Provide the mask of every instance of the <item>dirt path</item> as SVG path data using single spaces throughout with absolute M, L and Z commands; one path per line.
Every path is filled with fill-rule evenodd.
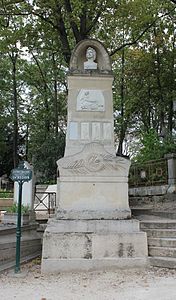
M 121 270 L 104 272 L 74 273 L 46 276 L 40 275 L 40 266 L 39 261 L 34 261 L 23 266 L 22 270 L 28 272 L 25 278 L 19 278 L 11 277 L 9 273 L 0 274 L 0 300 L 42 300 L 112 300 L 176 300 L 176 270 L 163 269 L 159 268 L 152 268 L 145 270 Z

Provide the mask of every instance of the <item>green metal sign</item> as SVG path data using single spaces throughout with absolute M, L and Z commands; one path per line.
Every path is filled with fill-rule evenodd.
M 11 176 L 10 176 L 13 181 L 22 181 L 26 182 L 31 180 L 32 178 L 32 171 L 29 169 L 19 170 L 21 169 L 13 169 L 11 172 Z
M 26 182 L 31 180 L 32 178 L 32 171 L 30 169 L 26 169 L 24 165 L 24 162 L 20 162 L 18 167 L 12 170 L 10 176 L 10 177 L 13 181 L 17 181 L 17 182 L 21 181 Z

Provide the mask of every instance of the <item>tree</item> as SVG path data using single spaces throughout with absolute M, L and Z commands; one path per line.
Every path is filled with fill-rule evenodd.
M 5 100 L 4 111 L 10 110 L 11 121 L 6 123 L 12 131 L 12 115 L 14 123 L 16 115 L 16 133 L 14 149 L 19 147 L 21 142 L 26 150 L 26 158 L 34 161 L 38 169 L 40 160 L 41 165 L 51 166 L 47 161 L 44 165 L 42 159 L 46 159 L 46 145 L 50 145 L 50 141 L 57 145 L 56 139 L 62 139 L 66 129 L 66 101 L 67 87 L 65 78 L 72 50 L 77 42 L 90 37 L 99 39 L 105 44 L 111 56 L 115 79 L 114 84 L 115 132 L 119 142 L 118 149 L 119 154 L 124 153 L 124 143 L 129 137 L 137 139 L 143 134 L 147 134 L 152 127 L 158 136 L 166 132 L 165 139 L 172 139 L 174 135 L 174 121 L 173 102 L 175 98 L 174 69 L 175 64 L 174 59 L 175 44 L 174 35 L 174 10 L 173 1 L 125 0 L 100 0 L 96 1 L 74 0 L 50 0 L 46 1 L 40 0 L 25 0 L 1 1 L 0 14 L 0 22 L 2 29 L 0 33 L 1 40 L 3 39 L 4 51 L 1 47 L 1 55 L 6 59 L 11 95 L 6 89 L 6 84 L 3 84 L 2 91 Z M 60 156 L 59 147 L 55 147 L 55 154 L 51 151 L 53 156 Z M 13 103 L 9 100 L 13 93 Z M 55 166 L 53 170 L 49 176 L 55 172 Z M 9 40 L 5 41 L 5 35 Z M 170 79 L 170 84 L 166 78 Z
M 4 74 L 5 76 L 3 80 L 4 90 L 3 88 L 2 96 L 7 99 L 3 102 L 8 104 L 4 108 L 6 114 L 10 114 L 10 121 L 13 128 L 12 130 L 13 134 L 13 164 L 16 168 L 18 161 L 18 156 L 19 134 L 19 121 L 18 116 L 20 104 L 19 102 L 21 85 L 22 85 L 19 74 L 20 63 L 19 59 L 20 59 L 19 55 L 20 51 L 18 47 L 19 34 L 21 33 L 16 30 L 22 25 L 22 21 L 21 17 L 14 17 L 5 22 L 1 29 L 1 44 L 0 49 L 2 64 L 4 60 L 8 69 Z M 8 109 L 8 113 L 7 113 L 6 109 Z

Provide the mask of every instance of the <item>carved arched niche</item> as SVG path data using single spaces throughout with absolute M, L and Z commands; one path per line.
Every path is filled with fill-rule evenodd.
M 102 43 L 94 39 L 88 39 L 81 41 L 77 44 L 72 53 L 70 61 L 70 73 L 73 74 L 85 74 L 89 73 L 94 74 L 98 73 L 105 74 L 111 74 L 112 72 L 111 61 L 108 53 Z M 86 51 L 88 47 L 92 47 L 96 52 L 96 57 L 95 61 L 97 64 L 97 70 L 84 70 L 84 63 L 87 59 L 86 58 Z

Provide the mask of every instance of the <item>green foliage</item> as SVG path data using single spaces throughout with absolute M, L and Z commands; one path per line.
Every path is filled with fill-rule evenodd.
M 4 190 L 0 190 L 0 198 L 9 199 L 7 198 L 12 198 L 13 196 L 13 192 L 8 192 Z
M 165 154 L 170 153 L 176 153 L 176 144 L 174 140 L 172 138 L 168 137 L 168 138 L 164 140 L 158 137 L 157 133 L 154 129 L 150 129 L 147 133 L 142 133 L 141 140 L 140 139 L 141 146 L 139 151 L 134 160 L 140 163 L 142 163 L 146 161 L 155 160 L 159 159 L 164 157 Z
M 46 182 L 50 181 L 54 179 L 55 181 L 57 174 L 57 168 L 56 161 L 64 155 L 65 145 L 65 135 L 61 132 L 60 131 L 57 138 L 56 138 L 51 135 L 46 137 L 46 139 L 41 143 L 35 144 L 37 145 L 32 145 L 34 148 L 30 150 L 33 156 L 33 161 L 35 168 L 36 171 L 38 175 L 38 180 L 43 181 L 41 182 Z
M 61 1 L 47 0 L 49 1 L 36 0 L 34 1 L 1 1 L 0 12 L 0 68 L 1 72 L 0 93 L 0 176 L 4 173 L 8 174 L 13 167 L 13 156 L 21 147 L 25 159 L 33 163 L 36 171 L 45 181 L 52 180 L 56 174 L 56 161 L 63 155 L 66 123 L 67 91 L 66 75 L 72 50 L 79 41 L 90 37 L 99 39 L 107 48 L 112 59 L 113 72 L 115 76 L 113 92 L 114 101 L 116 142 L 120 144 L 119 151 L 129 155 L 132 148 L 131 144 L 140 139 L 143 148 L 140 160 L 152 159 L 163 156 L 167 151 L 175 151 L 175 118 L 175 113 L 173 109 L 173 102 L 176 98 L 175 73 L 175 55 L 174 8 L 171 1 L 109 0 L 87 1 L 83 0 Z M 165 128 L 167 133 L 162 142 L 158 138 Z M 123 149 L 126 142 L 128 149 Z M 155 128 L 154 133 L 150 128 Z M 15 141 L 17 145 L 15 150 Z M 154 154 L 152 150 L 154 146 Z
M 6 211 L 9 213 L 17 213 L 18 211 L 18 206 L 15 202 L 12 206 L 7 208 Z M 30 206 L 27 206 L 21 205 L 21 213 L 24 214 L 29 213 L 30 208 L 28 207 Z

